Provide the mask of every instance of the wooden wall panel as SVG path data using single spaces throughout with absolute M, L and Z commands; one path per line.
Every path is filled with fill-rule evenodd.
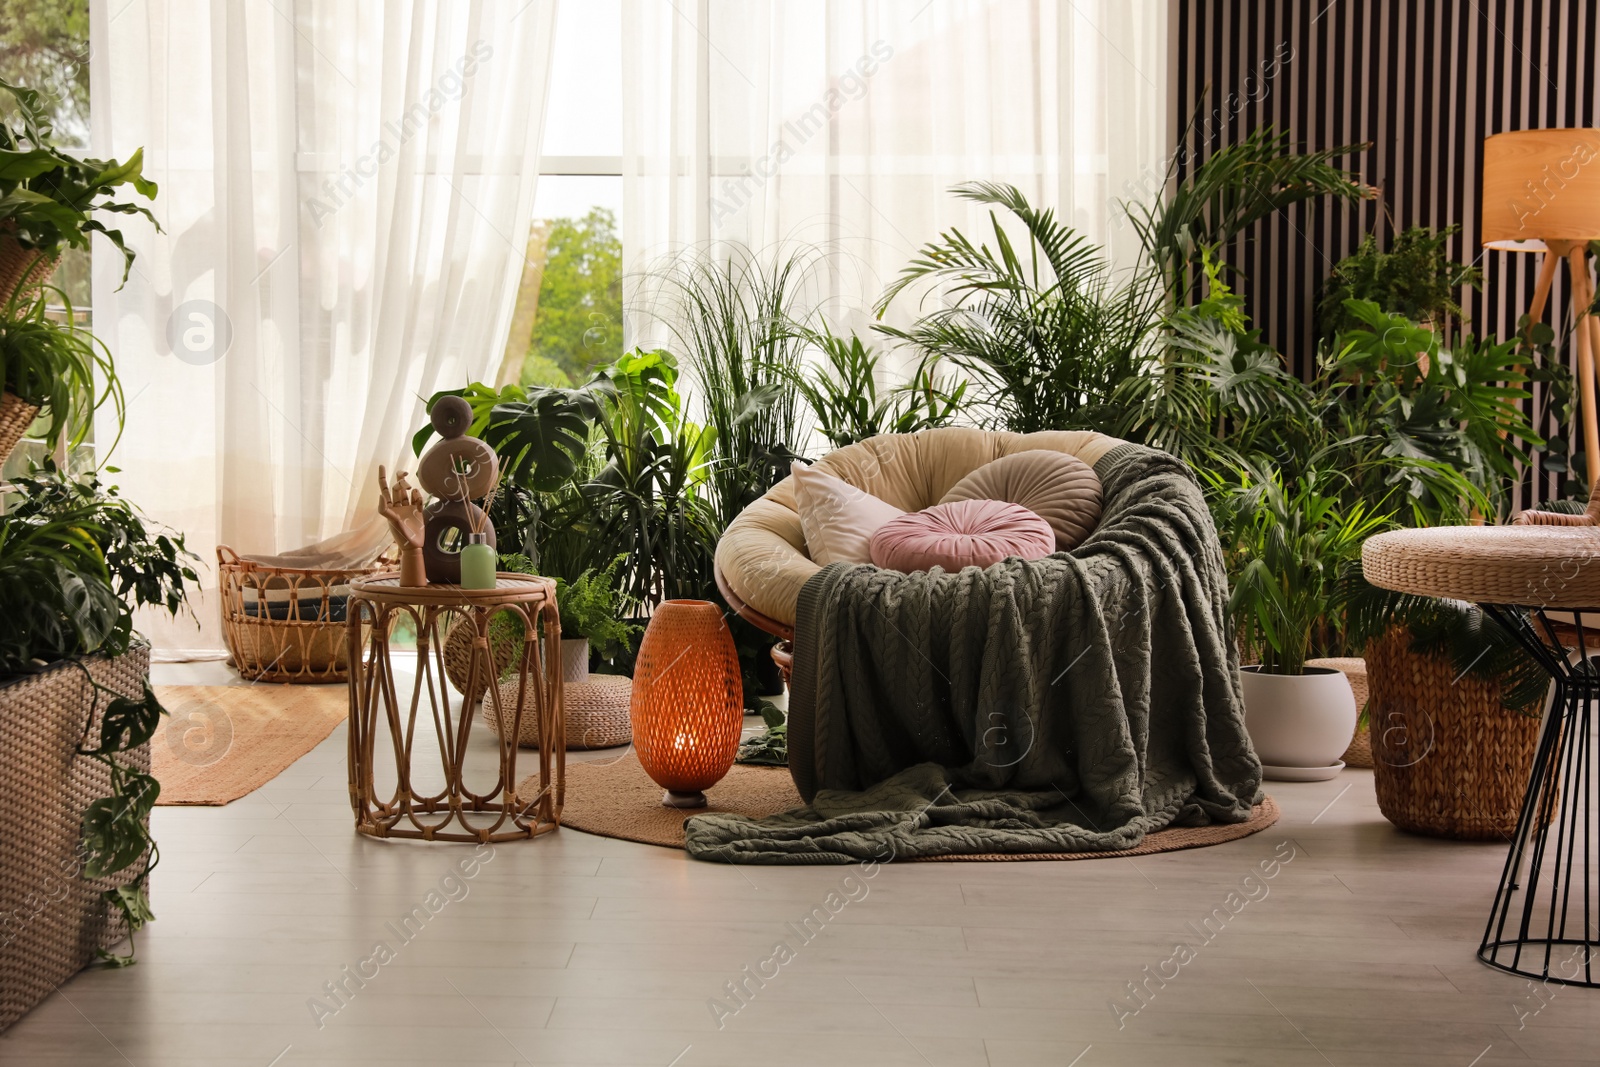
M 1373 231 L 1381 242 L 1405 227 L 1463 225 L 1452 247 L 1454 258 L 1483 267 L 1483 288 L 1460 296 L 1472 332 L 1508 338 L 1534 287 L 1537 256 L 1480 249 L 1477 237 L 1482 140 L 1490 134 L 1517 129 L 1600 125 L 1600 82 L 1596 52 L 1600 6 L 1589 0 L 1172 0 L 1174 141 L 1197 111 L 1200 117 L 1179 148 L 1180 176 L 1210 153 L 1265 123 L 1277 124 L 1307 149 L 1370 141 L 1372 147 L 1343 161 L 1381 191 L 1379 201 L 1355 205 L 1302 205 L 1260 224 L 1224 251 L 1229 262 L 1243 273 L 1251 312 L 1266 337 L 1307 373 L 1314 359 L 1312 313 L 1318 288 L 1331 266 Z M 1546 496 L 1553 486 L 1530 482 L 1520 495 L 1522 505 Z M 1568 307 L 1564 276 L 1551 298 L 1552 317 Z

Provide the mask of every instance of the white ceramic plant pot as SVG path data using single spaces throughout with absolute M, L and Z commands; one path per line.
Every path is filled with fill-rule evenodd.
M 562 675 L 563 683 L 581 683 L 589 680 L 589 669 L 590 647 L 587 638 L 562 638 L 561 643 Z
M 1268 778 L 1279 780 L 1313 780 L 1332 777 L 1344 766 L 1339 760 L 1353 736 L 1358 714 L 1353 692 L 1345 675 L 1336 669 L 1307 667 L 1301 676 L 1265 673 L 1255 666 L 1240 670 L 1247 730 Z

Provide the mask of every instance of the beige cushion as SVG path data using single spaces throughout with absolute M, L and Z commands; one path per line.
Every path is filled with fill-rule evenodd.
M 979 499 L 997 500 L 1017 504 L 1043 517 L 1055 533 L 1057 551 L 1069 551 L 1085 540 L 1099 522 L 1102 505 L 1101 483 L 1091 467 L 1073 455 L 1047 450 L 1032 450 L 1011 454 L 984 465 L 966 476 L 946 493 L 940 503 Z
M 871 563 L 870 540 L 878 529 L 906 512 L 834 476 L 797 461 L 791 468 L 795 488 L 796 506 L 809 555 L 820 567 L 835 562 Z
M 947 427 L 906 435 L 882 435 L 838 450 L 818 460 L 814 468 L 840 478 L 904 511 L 917 511 L 937 503 L 957 482 L 984 464 L 1013 453 L 1042 449 L 1075 455 L 1091 466 L 1123 441 L 1091 431 L 1046 431 L 1026 435 L 964 427 Z M 742 512 L 727 528 L 715 553 L 719 570 L 734 592 L 752 608 L 781 623 L 793 625 L 799 590 L 820 567 L 809 555 L 796 504 L 794 480 L 791 475 Z

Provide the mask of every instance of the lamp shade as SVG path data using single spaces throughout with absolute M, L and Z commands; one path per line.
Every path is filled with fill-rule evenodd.
M 635 751 L 646 773 L 667 791 L 662 803 L 681 808 L 705 805 L 704 791 L 726 776 L 737 753 L 743 720 L 742 681 L 738 657 L 733 638 L 719 606 L 708 601 L 672 600 L 661 603 L 649 623 L 636 660 L 630 714 Z
M 1488 248 L 1521 251 L 1543 251 L 1551 241 L 1581 242 L 1600 238 L 1600 129 L 1575 128 L 1516 131 L 1494 135 L 1485 140 L 1482 182 L 1481 241 Z

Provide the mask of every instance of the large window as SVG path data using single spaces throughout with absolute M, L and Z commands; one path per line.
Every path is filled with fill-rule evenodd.
M 622 353 L 621 293 L 622 120 L 620 0 L 569 0 L 558 6 L 555 50 L 529 256 L 543 271 L 537 288 L 528 285 L 520 295 L 517 318 L 528 336 L 512 338 L 524 353 L 514 375 L 508 366 L 505 376 L 525 384 L 580 385 L 595 367 L 611 361 Z

